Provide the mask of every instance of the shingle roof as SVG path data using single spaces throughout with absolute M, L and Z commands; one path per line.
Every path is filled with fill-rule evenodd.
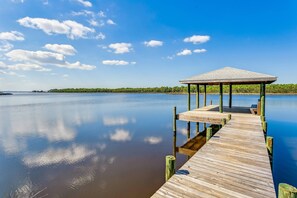
M 277 77 L 271 75 L 254 72 L 235 68 L 229 67 L 226 67 L 206 73 L 194 76 L 180 81 L 180 83 L 185 84 L 217 84 L 221 83 L 226 84 L 253 84 L 264 83 L 269 84 L 277 80 Z

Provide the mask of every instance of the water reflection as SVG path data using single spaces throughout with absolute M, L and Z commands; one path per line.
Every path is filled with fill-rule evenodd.
M 45 166 L 48 165 L 64 163 L 67 164 L 72 164 L 81 161 L 87 157 L 91 156 L 96 154 L 96 151 L 94 150 L 89 149 L 84 146 L 80 145 L 75 145 L 75 144 L 68 148 L 50 148 L 44 151 L 37 154 L 33 154 L 31 153 L 23 157 L 23 161 L 26 166 L 31 167 Z
M 163 139 L 161 138 L 163 137 L 159 137 L 152 136 L 144 138 L 144 142 L 151 144 L 157 144 L 161 143 Z
M 132 136 L 130 132 L 128 130 L 120 129 L 116 129 L 114 133 L 111 133 L 109 137 L 110 137 L 110 140 L 119 142 L 123 142 L 132 140 Z

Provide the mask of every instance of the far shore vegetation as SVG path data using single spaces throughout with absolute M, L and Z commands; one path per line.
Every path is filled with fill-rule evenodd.
M 187 86 L 177 86 L 173 87 L 161 86 L 163 87 L 158 87 L 136 88 L 74 88 L 56 89 L 52 89 L 48 92 L 61 93 L 161 93 L 176 94 L 180 94 L 187 93 Z M 297 94 L 297 84 L 271 84 L 266 86 L 266 93 L 271 94 Z M 232 92 L 235 94 L 258 94 L 260 91 L 260 85 L 232 85 Z M 215 94 L 219 93 L 219 86 L 214 85 L 212 86 L 207 86 L 207 93 L 211 93 Z M 224 94 L 229 92 L 229 86 L 227 85 L 223 87 Z M 191 93 L 196 93 L 196 85 L 191 85 Z M 200 86 L 200 92 L 203 93 L 204 91 L 204 86 Z

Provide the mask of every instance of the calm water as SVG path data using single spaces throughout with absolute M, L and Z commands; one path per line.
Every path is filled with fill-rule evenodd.
M 172 152 L 172 133 L 171 128 L 172 120 L 172 107 L 176 105 L 178 111 L 186 111 L 186 95 L 144 94 L 42 94 L 21 93 L 10 96 L 0 96 L 0 197 L 130 197 L 149 197 L 164 183 L 164 156 Z M 269 135 L 274 136 L 275 140 L 273 168 L 275 183 L 286 182 L 297 186 L 297 96 L 267 96 L 267 115 Z M 234 96 L 234 105 L 246 106 L 257 102 L 258 96 L 239 96 Z M 182 144 L 186 139 L 186 123 L 178 121 L 178 144 Z M 186 161 L 186 156 L 178 155 L 178 167 Z M 208 100 L 212 99 L 215 105 L 218 100 L 218 95 L 210 95 Z

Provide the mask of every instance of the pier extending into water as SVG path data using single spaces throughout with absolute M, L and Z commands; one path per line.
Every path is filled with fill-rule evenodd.
M 208 140 L 206 144 L 202 147 L 151 197 L 238 197 L 242 198 L 247 197 L 276 197 L 271 169 L 269 156 L 267 150 L 260 116 L 251 113 L 251 107 L 223 107 L 223 113 L 218 112 L 218 106 L 214 105 L 210 105 L 205 107 L 177 114 L 177 118 L 184 121 L 201 122 L 206 122 L 210 124 L 221 124 L 223 119 L 227 120 L 226 124 L 213 136 Z
M 236 197 L 240 198 L 251 197 L 276 197 L 271 168 L 272 167 L 273 145 L 273 137 L 267 136 L 267 124 L 265 116 L 265 99 L 266 85 L 275 82 L 277 77 L 265 74 L 238 69 L 230 67 L 227 67 L 192 77 L 179 81 L 188 86 L 188 111 L 176 114 L 176 106 L 173 110 L 173 155 L 166 156 L 165 184 L 152 196 L 153 198 L 162 197 Z M 238 107 L 232 105 L 232 85 L 237 85 L 240 84 L 259 84 L 260 97 L 257 102 L 249 107 Z M 188 139 L 184 145 L 176 147 L 176 120 L 187 121 L 187 137 Z M 281 182 L 279 185 L 279 198 L 297 198 L 297 188 Z M 219 85 L 219 104 L 207 106 L 207 86 Z M 179 170 L 175 171 L 175 158 L 177 152 L 188 155 L 189 159 Z M 196 109 L 191 110 L 191 85 L 196 85 Z M 223 106 L 223 89 L 224 85 L 229 87 L 229 102 L 228 107 Z M 191 122 L 196 123 L 196 137 L 190 138 Z M 203 85 L 204 99 L 202 107 L 200 107 L 200 86 Z M 204 123 L 204 130 L 199 132 L 199 124 Z

